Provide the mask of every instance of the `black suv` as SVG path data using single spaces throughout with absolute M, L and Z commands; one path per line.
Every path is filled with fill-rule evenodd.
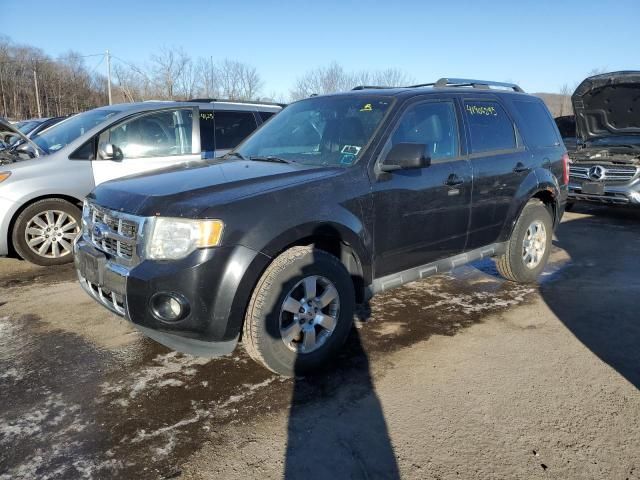
M 578 200 L 613 205 L 640 206 L 640 71 L 623 71 L 597 75 L 585 79 L 577 88 L 572 97 L 576 120 L 576 126 L 578 141 L 578 149 L 569 153 L 571 158 L 569 194 L 569 206 Z
M 227 156 L 102 184 L 91 193 L 84 204 L 83 234 L 75 246 L 75 259 L 81 284 L 87 292 L 106 307 L 127 318 L 146 335 L 174 349 L 197 355 L 221 355 L 233 351 L 240 337 L 251 357 L 282 375 L 300 374 L 320 366 L 343 344 L 350 329 L 355 306 L 376 293 L 486 257 L 497 257 L 498 272 L 511 281 L 533 282 L 544 267 L 551 249 L 552 233 L 564 212 L 568 179 L 568 158 L 552 116 L 540 99 L 523 93 L 517 85 L 462 79 L 442 79 L 435 83 L 403 88 L 360 87 L 345 93 L 307 98 L 288 106 Z

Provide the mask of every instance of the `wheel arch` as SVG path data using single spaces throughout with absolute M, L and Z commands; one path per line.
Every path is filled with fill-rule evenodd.
M 541 174 L 537 172 L 532 172 L 521 185 L 519 190 L 516 194 L 508 214 L 507 221 L 500 237 L 500 241 L 507 241 L 511 237 L 517 221 L 527 203 L 533 199 L 537 199 L 541 201 L 549 211 L 555 229 L 560 220 L 559 191 L 557 180 L 548 178 L 547 177 L 552 174 L 546 169 L 545 173 Z M 541 175 L 542 181 L 538 180 Z
M 35 203 L 42 200 L 64 200 L 76 206 L 81 209 L 82 207 L 82 200 L 70 195 L 60 194 L 44 194 L 31 198 L 26 201 L 16 210 L 12 216 L 8 226 L 6 240 L 10 255 L 17 255 L 12 239 L 14 226 L 18 218 L 23 211 L 30 206 Z
M 365 287 L 371 283 L 371 269 L 370 262 L 367 262 L 366 251 L 358 233 L 354 232 L 346 226 L 332 222 L 323 222 L 321 223 L 311 223 L 295 227 L 285 232 L 267 244 L 262 251 L 273 258 L 292 247 L 299 246 L 311 246 L 331 254 L 340 260 L 351 276 L 356 294 L 356 303 L 363 303 L 365 299 Z

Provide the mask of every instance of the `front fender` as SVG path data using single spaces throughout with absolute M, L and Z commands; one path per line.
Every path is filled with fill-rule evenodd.
M 371 265 L 362 237 L 364 228 L 360 220 L 354 216 L 348 224 L 325 220 L 319 220 L 311 222 L 307 222 L 288 229 L 270 240 L 261 250 L 261 252 L 271 257 L 275 257 L 289 246 L 312 237 L 318 238 L 319 237 L 338 239 L 350 247 L 356 255 L 362 269 L 362 273 L 363 281 L 367 284 L 371 282 L 371 276 L 372 272 Z

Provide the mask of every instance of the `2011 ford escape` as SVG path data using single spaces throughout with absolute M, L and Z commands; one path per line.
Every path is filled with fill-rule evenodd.
M 355 304 L 365 302 L 372 294 L 485 257 L 497 257 L 498 270 L 510 281 L 533 282 L 544 267 L 550 251 L 552 234 L 564 211 L 568 179 L 566 151 L 552 117 L 540 99 L 524 94 L 517 85 L 461 79 L 441 79 L 437 83 L 404 88 L 361 87 L 346 93 L 308 98 L 291 105 L 224 158 L 102 184 L 90 194 L 84 206 L 82 236 L 75 245 L 75 260 L 81 284 L 87 292 L 106 307 L 127 318 L 146 335 L 176 350 L 199 355 L 220 355 L 233 351 L 240 337 L 251 357 L 283 376 L 304 373 L 322 365 L 343 344 L 350 329 Z

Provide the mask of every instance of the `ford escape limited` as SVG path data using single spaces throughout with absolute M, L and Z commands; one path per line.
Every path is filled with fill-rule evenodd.
M 303 374 L 323 365 L 347 339 L 355 307 L 377 293 L 484 257 L 495 257 L 499 272 L 510 281 L 533 282 L 544 267 L 550 252 L 553 230 L 563 215 L 568 183 L 568 159 L 556 125 L 541 99 L 525 94 L 517 85 L 462 79 L 442 79 L 435 83 L 403 88 L 360 87 L 350 92 L 304 99 L 289 106 L 222 159 L 215 159 L 101 184 L 85 200 L 82 234 L 75 245 L 75 260 L 80 282 L 89 295 L 117 314 L 127 318 L 146 335 L 174 349 L 196 355 L 220 355 L 232 352 L 239 340 L 254 359 L 281 375 Z

